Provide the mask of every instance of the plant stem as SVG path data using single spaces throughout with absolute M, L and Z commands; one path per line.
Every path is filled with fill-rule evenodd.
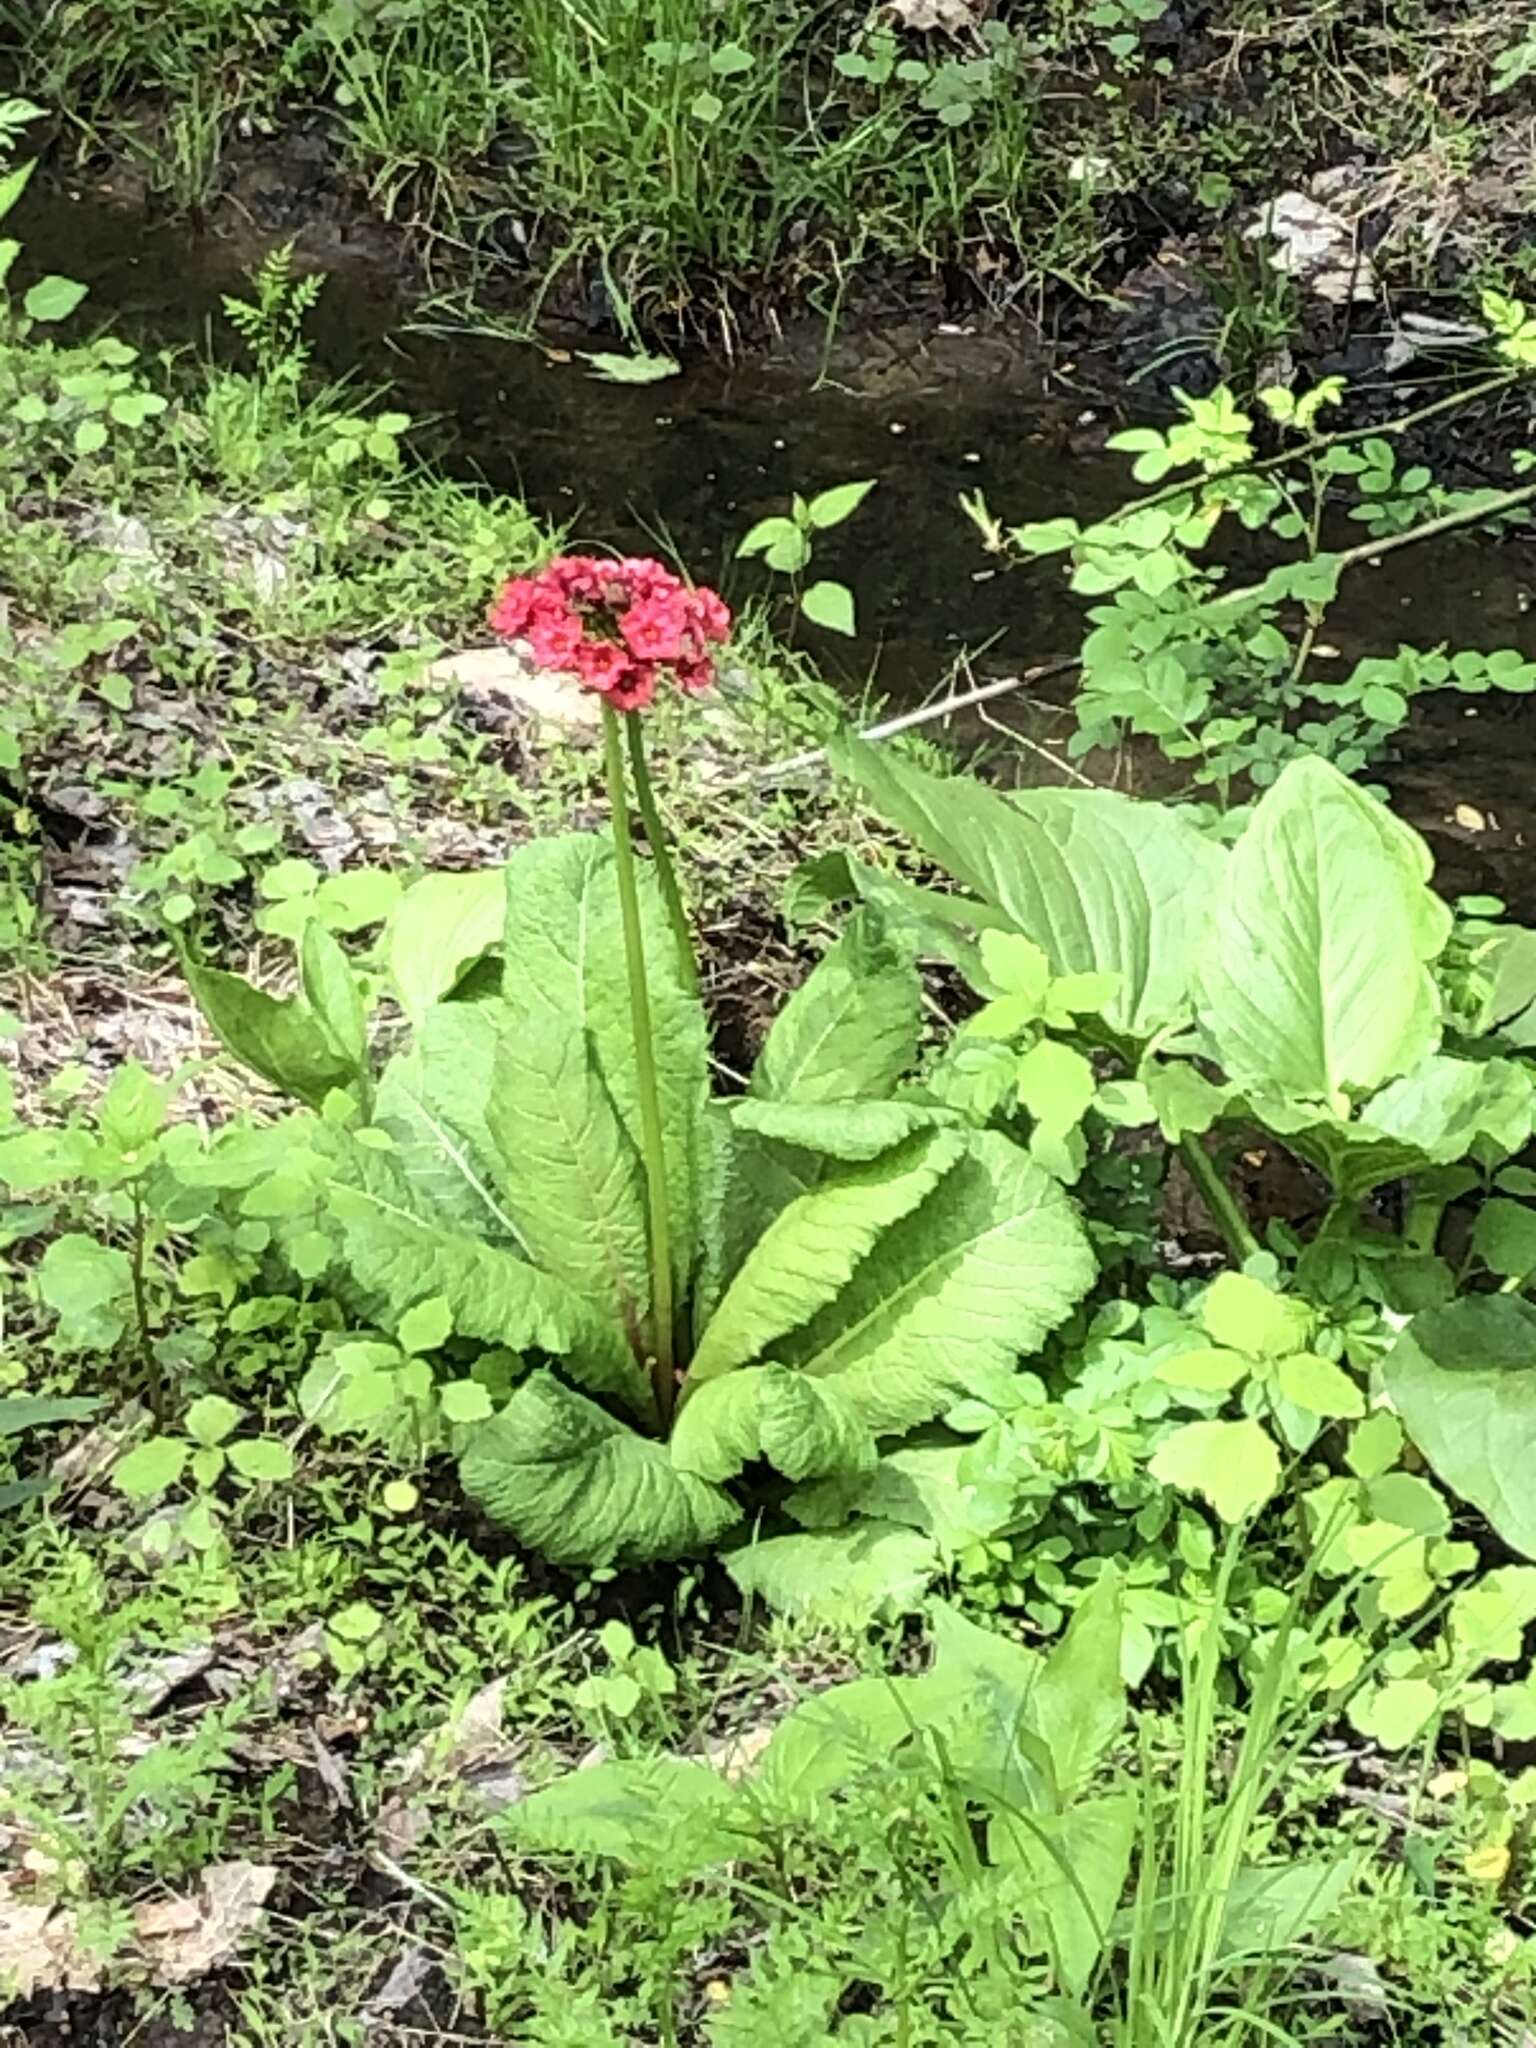
M 1198 1138 L 1187 1134 L 1178 1141 L 1179 1153 L 1212 1220 L 1218 1227 L 1233 1258 L 1240 1264 L 1261 1248 L 1240 1207 Z
M 135 1179 L 130 1184 L 133 1224 L 129 1263 L 138 1347 L 144 1387 L 154 1422 L 158 1428 L 164 1428 L 167 1419 L 168 1405 L 164 1378 L 152 1339 L 146 1274 L 147 1222 L 140 1183 Z
M 690 925 L 655 796 L 644 748 L 641 715 L 631 710 L 626 716 L 629 757 L 637 805 L 656 868 L 662 895 L 677 942 L 680 971 L 687 994 L 697 999 L 699 992 L 699 975 Z
M 606 777 L 612 813 L 617 876 L 625 948 L 643 1151 L 649 1202 L 653 1325 L 651 1371 L 660 1428 L 668 1428 L 674 1406 L 673 1299 L 667 1181 L 632 833 L 620 729 L 617 715 L 605 701 L 602 706 Z

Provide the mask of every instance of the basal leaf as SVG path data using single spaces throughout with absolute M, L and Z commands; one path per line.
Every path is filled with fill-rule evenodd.
M 1064 1813 L 994 1816 L 988 1827 L 988 1855 L 1003 1881 L 993 1880 L 999 1915 L 1021 1922 L 1050 1956 L 1060 1989 L 1077 1999 L 1085 1993 L 1101 1956 L 1126 1883 L 1138 1825 L 1138 1803 L 1132 1795 L 1120 1793 L 1078 1803 Z
M 439 1003 L 423 1012 L 411 1046 L 388 1062 L 375 1093 L 374 1119 L 395 1140 L 395 1159 L 419 1200 L 442 1224 L 525 1250 L 499 1177 L 497 1150 L 485 1116 L 491 1099 L 496 1047 L 510 1017 L 503 1004 L 487 1003 Z
M 1028 1723 L 1050 1755 L 1053 1778 L 1053 1805 L 1066 1806 L 1085 1788 L 1100 1760 L 1124 1727 L 1127 1697 L 1121 1668 L 1122 1600 L 1119 1580 L 1111 1573 L 1101 1577 L 1077 1607 L 1065 1633 L 1047 1656 L 1027 1700 Z
M 559 1564 L 605 1564 L 682 1557 L 710 1550 L 740 1519 L 740 1507 L 721 1489 L 674 1466 L 666 1445 L 643 1437 L 543 1371 L 522 1384 L 495 1418 L 475 1428 L 459 1464 L 464 1489 L 520 1542 Z
M 349 1267 L 362 1286 L 384 1297 L 397 1317 L 425 1299 L 440 1297 L 448 1303 L 456 1333 L 517 1351 L 537 1349 L 567 1358 L 569 1371 L 593 1392 L 619 1399 L 639 1416 L 651 1414 L 651 1394 L 644 1374 L 616 1325 L 598 1316 L 561 1281 L 501 1247 L 442 1224 L 421 1209 L 391 1155 L 351 1141 L 339 1153 L 336 1182 L 329 1191 L 330 1207 L 344 1230 Z
M 472 966 L 501 945 L 505 928 L 507 883 L 504 870 L 497 868 L 458 873 L 430 874 L 412 886 L 396 905 L 385 935 L 385 950 L 391 982 L 404 1010 L 417 1025 L 429 1009 L 449 996 Z
M 776 1612 L 835 1626 L 859 1628 L 881 1615 L 911 1611 L 942 1567 L 933 1541 L 911 1530 L 863 1521 L 847 1529 L 772 1537 L 725 1554 L 722 1561 L 741 1592 L 761 1599 Z
M 909 1069 L 916 1055 L 920 1021 L 920 980 L 909 953 L 889 939 L 875 914 L 862 908 L 849 919 L 843 932 L 776 1016 L 751 1077 L 751 1095 L 773 1101 L 820 1104 L 886 1096 Z
M 1180 1016 L 1187 1006 L 1192 951 L 1226 854 L 1170 810 L 1100 791 L 1032 791 L 1011 799 L 967 776 L 937 779 L 886 750 L 844 737 L 829 750 L 835 764 L 860 784 L 876 807 L 963 885 L 1006 914 L 1014 928 L 1043 948 L 1055 974 L 1105 972 L 1121 977 L 1103 1015 L 1115 1031 L 1142 1042 Z
M 1321 759 L 1293 761 L 1261 801 L 1224 871 L 1196 971 L 1198 1010 L 1211 1050 L 1231 1080 L 1258 1091 L 1316 1100 L 1342 1113 L 1350 1093 L 1378 1088 L 1433 1051 L 1440 1032 L 1440 1003 L 1429 964 L 1446 938 L 1445 914 L 1427 886 L 1429 854 L 1378 802 Z
M 518 1017 L 547 1011 L 590 1039 L 599 1073 L 638 1157 L 642 1148 L 639 1094 L 620 911 L 611 844 L 590 834 L 532 842 L 515 854 L 508 867 L 504 997 Z M 640 894 L 654 1054 L 666 1163 L 670 1229 L 679 1295 L 685 1298 L 697 1255 L 704 1124 L 709 1109 L 709 1046 L 703 1006 L 683 987 L 673 933 L 648 866 L 641 864 Z
M 1074 1207 L 1058 1185 L 1005 1136 L 980 1132 L 931 1195 L 887 1232 L 836 1301 L 776 1349 L 781 1361 L 840 1378 L 840 1392 L 878 1434 L 898 1431 L 935 1416 L 978 1374 L 1011 1366 L 1019 1355 L 1033 1351 L 1092 1284 L 1097 1266 Z
M 747 1464 L 762 1458 L 790 1479 L 801 1480 L 832 1472 L 856 1473 L 874 1468 L 876 1448 L 868 1428 L 840 1401 L 835 1383 L 769 1364 L 737 1371 L 698 1387 L 684 1403 L 674 1424 L 670 1442 L 673 1461 L 680 1469 L 720 1484 L 735 1477 Z
M 698 1346 L 690 1371 L 690 1383 L 696 1385 L 764 1356 L 777 1341 L 833 1301 L 888 1229 L 924 1200 L 965 1152 L 965 1140 L 955 1131 L 932 1131 L 907 1140 L 902 1146 L 865 1165 L 845 1169 L 780 1212 L 748 1255 Z
M 1472 1296 L 1416 1317 L 1381 1365 L 1382 1379 L 1408 1433 L 1441 1481 L 1484 1513 L 1500 1537 L 1525 1556 L 1536 1558 L 1536 1493 L 1530 1476 L 1536 1468 L 1536 1307 L 1512 1295 Z
M 532 1007 L 512 1019 L 497 1041 L 486 1121 L 496 1147 L 499 1176 L 521 1240 L 538 1266 L 563 1281 L 599 1315 L 611 1316 L 637 1345 L 650 1307 L 648 1228 L 641 1162 L 599 1071 L 591 1039 L 552 1008 Z
M 825 1159 L 850 1162 L 875 1160 L 918 1132 L 956 1121 L 952 1113 L 924 1104 L 884 1100 L 830 1103 L 784 1102 L 745 1097 L 730 1104 L 729 1112 L 736 1127 Z

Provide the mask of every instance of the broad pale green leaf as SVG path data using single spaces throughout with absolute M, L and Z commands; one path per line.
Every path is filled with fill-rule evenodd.
M 847 586 L 835 581 L 821 580 L 812 584 L 803 591 L 800 601 L 801 611 L 810 623 L 852 638 L 857 632 L 854 597 Z
M 88 288 L 84 283 L 56 274 L 50 274 L 36 281 L 23 296 L 23 309 L 28 318 L 41 323 L 55 324 L 69 316 L 87 295 Z
M 315 1012 L 297 998 L 274 998 L 235 974 L 205 966 L 184 955 L 182 966 L 191 991 L 214 1033 L 231 1054 L 269 1083 L 312 1107 L 319 1107 L 332 1089 L 345 1088 L 354 1077 L 354 1063 L 337 1051 Z
M 1332 1418 L 1357 1419 L 1365 1414 L 1365 1403 L 1360 1387 L 1340 1365 L 1319 1354 L 1303 1351 L 1280 1360 L 1276 1372 L 1277 1385 L 1283 1398 L 1312 1414 Z
M 644 1178 L 639 1157 L 598 1068 L 591 1039 L 555 1010 L 532 1007 L 514 1019 L 498 1040 L 486 1120 L 496 1146 L 499 1176 L 520 1237 L 536 1263 L 569 1287 L 601 1315 L 611 1316 L 638 1346 L 650 1307 L 649 1251 Z
M 150 1499 L 166 1491 L 180 1480 L 191 1454 L 191 1447 L 185 1439 L 177 1437 L 155 1436 L 144 1441 L 119 1459 L 112 1469 L 113 1483 L 132 1498 Z
M 639 1096 L 621 917 L 611 845 L 605 840 L 584 834 L 534 842 L 514 855 L 507 868 L 505 998 L 517 1017 L 547 1010 L 590 1038 L 599 1072 L 637 1155 L 643 1152 Z M 679 1298 L 686 1298 L 699 1242 L 699 1178 L 703 1168 L 703 1127 L 709 1112 L 709 1052 L 707 1024 L 702 1006 L 683 986 L 675 939 L 648 864 L 641 863 L 640 899 L 654 1055 L 662 1121 L 671 1241 Z
M 115 1344 L 126 1329 L 131 1280 L 130 1262 L 124 1252 L 81 1232 L 68 1232 L 51 1240 L 37 1268 L 37 1289 L 42 1300 L 58 1316 L 53 1341 L 63 1350 L 104 1350 Z
M 1224 1521 L 1237 1522 L 1264 1505 L 1273 1495 L 1279 1480 L 1279 1458 L 1274 1442 L 1259 1422 L 1250 1418 L 1239 1421 L 1204 1421 L 1187 1424 L 1165 1439 L 1149 1463 L 1150 1475 L 1166 1485 L 1204 1495 Z
M 1440 1032 L 1440 1002 L 1430 965 L 1446 937 L 1445 913 L 1427 886 L 1428 851 L 1375 800 L 1320 758 L 1292 762 L 1260 802 L 1222 876 L 1196 969 L 1197 1005 L 1211 1051 L 1231 1080 L 1257 1091 L 1318 1101 L 1342 1114 L 1351 1093 L 1378 1088 L 1434 1051 Z
M 502 1819 L 507 1838 L 524 1852 L 606 1858 L 652 1872 L 660 1865 L 675 1879 L 742 1854 L 745 1832 L 739 1798 L 722 1774 L 707 1764 L 665 1755 L 603 1762 L 568 1773 L 516 1803 Z
M 1229 1271 L 1216 1277 L 1199 1301 L 1199 1315 L 1205 1330 L 1217 1344 L 1263 1358 L 1274 1358 L 1305 1346 L 1311 1336 L 1315 1318 L 1306 1301 L 1281 1295 L 1249 1275 Z
M 997 1133 L 979 1133 L 931 1196 L 888 1231 L 836 1301 L 777 1348 L 779 1361 L 840 1378 L 839 1392 L 878 1434 L 898 1431 L 937 1415 L 978 1375 L 1009 1367 L 1064 1319 L 1095 1278 L 1096 1262 L 1074 1208 L 1060 1187 L 1013 1143 Z
M 1536 1307 L 1512 1295 L 1473 1296 L 1417 1316 L 1382 1363 L 1382 1381 L 1408 1433 L 1440 1480 L 1483 1512 L 1499 1535 L 1521 1554 L 1536 1559 L 1536 1365 Z
M 867 1774 L 888 1774 L 894 1754 L 921 1730 L 940 1728 L 948 1732 L 965 1712 L 968 1696 L 960 1678 L 932 1673 L 917 1677 L 870 1677 L 845 1682 L 801 1702 L 778 1723 L 752 1774 L 752 1785 L 763 1809 L 776 1821 L 812 1814 L 826 1797 Z
M 874 1101 L 819 1103 L 767 1101 L 749 1097 L 731 1103 L 729 1112 L 735 1126 L 827 1160 L 858 1162 L 875 1160 L 918 1132 L 958 1120 L 952 1112 L 933 1106 L 902 1101 Z
M 369 1067 L 363 991 L 340 944 L 320 919 L 310 919 L 304 929 L 299 950 L 303 993 L 312 1013 L 338 1055 L 356 1075 L 365 1075 Z
M 775 1018 L 751 1077 L 752 1096 L 797 1104 L 824 1104 L 888 1096 L 914 1062 L 920 1029 L 920 980 L 909 953 L 889 939 L 875 913 L 861 908 Z
M 1170 810 L 1101 791 L 1031 791 L 1011 799 L 969 777 L 936 778 L 885 750 L 845 737 L 828 750 L 835 764 L 863 787 L 873 804 L 948 872 L 1044 950 L 1055 973 L 1111 973 L 1121 977 L 1103 1015 L 1112 1029 L 1142 1042 L 1186 1012 L 1193 948 L 1227 855 Z
M 936 1545 L 916 1531 L 868 1521 L 843 1529 L 768 1538 L 726 1554 L 722 1561 L 741 1592 L 759 1598 L 776 1612 L 833 1626 L 859 1628 L 881 1615 L 903 1613 L 913 1609 L 942 1567 Z
M 1045 1660 L 1026 1702 L 1028 1723 L 1050 1754 L 1053 1780 L 1053 1805 L 1068 1806 L 1086 1786 L 1098 1764 L 1124 1727 L 1127 1697 L 1121 1669 L 1122 1599 L 1118 1578 L 1108 1573 L 1100 1578 L 1075 1610 L 1064 1635 Z
M 537 1373 L 518 1388 L 496 1418 L 475 1427 L 460 1461 L 461 1480 L 468 1494 L 522 1543 L 558 1564 L 606 1564 L 683 1557 L 710 1550 L 742 1517 L 738 1505 L 719 1488 L 673 1465 L 667 1446 L 642 1437 L 548 1373 Z
M 719 1484 L 733 1478 L 748 1464 L 762 1457 L 788 1478 L 800 1480 L 832 1472 L 856 1473 L 874 1468 L 876 1447 L 868 1428 L 840 1402 L 835 1381 L 823 1381 L 772 1364 L 733 1372 L 700 1386 L 690 1394 L 673 1425 L 670 1454 L 678 1468 Z
M 957 1131 L 934 1131 L 918 1135 L 876 1161 L 843 1170 L 781 1211 L 747 1257 L 700 1342 L 690 1370 L 690 1381 L 697 1385 L 764 1356 L 776 1342 L 832 1302 L 887 1231 L 929 1195 L 965 1152 L 965 1141 Z
M 408 890 L 392 913 L 384 940 L 390 980 L 404 1010 L 417 1025 L 429 1009 L 450 995 L 470 969 L 502 944 L 506 919 L 507 880 L 503 868 L 426 876 Z
M 595 1393 L 617 1398 L 638 1415 L 649 1416 L 653 1402 L 645 1375 L 617 1326 L 599 1317 L 561 1281 L 501 1247 L 442 1224 L 421 1209 L 391 1155 L 351 1141 L 341 1152 L 329 1202 L 344 1231 L 349 1267 L 362 1286 L 383 1296 L 398 1318 L 427 1298 L 440 1297 L 449 1304 L 456 1333 L 517 1351 L 537 1349 L 566 1357 L 570 1374 Z
M 374 1120 L 394 1138 L 396 1159 L 420 1204 L 442 1224 L 525 1250 L 499 1178 L 499 1163 L 485 1114 L 491 1099 L 496 1047 L 511 1015 L 501 1003 L 441 1003 L 424 1012 L 410 1048 L 390 1059 L 375 1094 Z
M 1017 1486 L 1013 1479 L 994 1473 L 973 1479 L 970 1469 L 976 1463 L 971 1445 L 964 1443 L 918 1443 L 899 1446 L 882 1456 L 877 1467 L 858 1488 L 856 1503 L 837 1504 L 830 1486 L 800 1489 L 787 1504 L 789 1512 L 805 1526 L 823 1526 L 844 1519 L 850 1504 L 868 1518 L 909 1525 L 934 1538 L 947 1564 L 971 1545 L 993 1538 L 1013 1520 L 1017 1511 Z M 839 1382 L 835 1379 L 815 1382 L 836 1390 Z
M 1080 1998 L 1091 1981 L 1125 1887 L 1138 1825 L 1138 1803 L 1131 1794 L 1115 1794 L 1079 1802 L 1064 1813 L 993 1816 L 988 1828 L 988 1854 L 1004 1881 L 996 1883 L 999 1911 L 1018 1919 L 1051 1958 L 1061 1990 Z

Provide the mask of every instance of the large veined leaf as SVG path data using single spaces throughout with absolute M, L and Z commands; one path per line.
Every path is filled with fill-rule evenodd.
M 1074 1207 L 1059 1185 L 1011 1141 L 997 1133 L 978 1133 L 933 1193 L 887 1232 L 835 1302 L 775 1348 L 780 1361 L 839 1378 L 842 1397 L 878 1433 L 896 1432 L 932 1418 L 977 1376 L 1009 1367 L 1064 1319 L 1095 1278 L 1096 1262 Z
M 677 1416 L 670 1439 L 671 1455 L 677 1467 L 720 1484 L 732 1478 L 761 1457 L 786 1477 L 800 1480 L 831 1472 L 856 1473 L 874 1468 L 877 1448 L 868 1427 L 841 1402 L 836 1383 L 773 1365 L 749 1367 L 704 1384 L 692 1392 Z
M 521 1238 L 537 1264 L 566 1283 L 600 1314 L 612 1315 L 636 1344 L 650 1309 L 648 1231 L 643 1176 L 639 1157 L 598 1069 L 590 1038 L 556 1010 L 538 1007 L 513 1018 L 498 1039 L 486 1120 L 496 1147 L 501 1180 Z
M 335 1178 L 328 1192 L 329 1207 L 342 1226 L 350 1269 L 362 1286 L 384 1297 L 397 1317 L 423 1300 L 441 1298 L 448 1303 L 455 1333 L 515 1350 L 537 1349 L 566 1358 L 569 1371 L 593 1392 L 617 1398 L 643 1418 L 652 1415 L 648 1380 L 617 1325 L 601 1318 L 561 1281 L 503 1248 L 443 1224 L 421 1208 L 391 1154 L 352 1140 L 337 1149 Z
M 937 1130 L 911 1138 L 898 1149 L 864 1165 L 846 1169 L 782 1209 L 747 1256 L 700 1341 L 690 1368 L 690 1383 L 697 1386 L 767 1354 L 778 1340 L 836 1299 L 861 1262 L 876 1248 L 885 1232 L 927 1197 L 965 1152 L 965 1141 L 958 1132 Z
M 1439 1038 L 1440 1003 L 1429 964 L 1446 938 L 1445 913 L 1427 886 L 1429 854 L 1380 804 L 1323 760 L 1308 757 L 1291 763 L 1261 801 L 1226 866 L 1196 968 L 1197 1002 L 1211 1052 L 1232 1080 L 1257 1090 L 1319 1100 L 1342 1114 L 1350 1093 L 1378 1088 L 1432 1052 Z
M 1031 791 L 1011 799 L 967 776 L 936 778 L 865 742 L 844 738 L 828 749 L 836 765 L 860 783 L 876 807 L 961 883 L 1007 914 L 1013 926 L 1043 949 L 1055 974 L 1104 971 L 1119 975 L 1118 989 L 1102 1013 L 1111 1027 L 1126 1037 L 1143 1042 L 1186 1011 L 1192 953 L 1213 890 L 1226 855 L 1170 810 L 1101 791 Z
M 1481 1510 L 1501 1537 L 1524 1555 L 1536 1559 L 1536 1358 L 1536 1307 L 1512 1295 L 1472 1296 L 1416 1316 L 1382 1364 L 1382 1380 L 1410 1436 L 1439 1478 L 1462 1498 Z
M 741 1518 L 739 1506 L 718 1487 L 675 1466 L 665 1445 L 643 1437 L 543 1371 L 525 1381 L 496 1416 L 476 1429 L 461 1458 L 460 1474 L 467 1493 L 521 1542 L 557 1563 L 605 1564 L 682 1557 L 709 1549 Z
M 621 918 L 612 848 L 608 842 L 588 834 L 532 842 L 508 862 L 504 994 L 516 1013 L 551 1012 L 591 1040 L 598 1070 L 637 1155 L 642 1149 L 639 1095 Z M 709 1054 L 707 1024 L 702 1006 L 682 985 L 673 933 L 647 864 L 639 874 L 641 918 L 667 1181 L 670 1234 L 679 1295 L 685 1294 L 697 1255 L 704 1124 L 709 1112 Z
M 426 875 L 406 892 L 392 913 L 385 936 L 385 952 L 392 984 L 405 1012 L 418 1025 L 429 1009 L 449 995 L 472 966 L 503 942 L 507 882 L 502 868 Z
M 873 913 L 861 908 L 847 922 L 842 933 L 775 1018 L 751 1076 L 752 1095 L 796 1103 L 833 1103 L 888 1094 L 911 1066 L 916 1053 L 920 1024 L 920 981 L 910 954 L 892 942 Z
M 730 1114 L 735 1127 L 827 1159 L 853 1162 L 874 1160 L 918 1131 L 960 1121 L 953 1112 L 923 1104 L 887 1100 L 821 1104 L 759 1100 L 748 1096 L 730 1104 Z
M 727 1553 L 722 1560 L 738 1588 L 778 1612 L 836 1626 L 862 1627 L 875 1617 L 912 1611 L 943 1566 L 932 1540 L 910 1529 L 866 1520 L 845 1529 L 771 1537 Z
M 395 1141 L 395 1159 L 422 1203 L 443 1223 L 474 1232 L 494 1242 L 523 1244 L 499 1181 L 494 1144 L 486 1119 L 498 1040 L 505 1028 L 508 1014 L 501 1003 L 440 1003 L 423 1012 L 411 1046 L 391 1059 L 380 1079 L 374 1102 L 374 1119 Z

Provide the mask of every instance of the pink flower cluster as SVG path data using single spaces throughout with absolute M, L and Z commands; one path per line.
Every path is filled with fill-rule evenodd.
M 534 576 L 509 580 L 490 609 L 489 624 L 499 635 L 526 640 L 541 667 L 573 672 L 584 685 L 600 693 L 617 711 L 640 710 L 652 703 L 659 677 L 666 673 L 686 695 L 709 689 L 716 669 L 709 647 L 725 642 L 731 626 L 731 612 L 712 590 L 690 587 L 654 560 L 635 558 L 616 561 L 574 555 L 555 560 Z

